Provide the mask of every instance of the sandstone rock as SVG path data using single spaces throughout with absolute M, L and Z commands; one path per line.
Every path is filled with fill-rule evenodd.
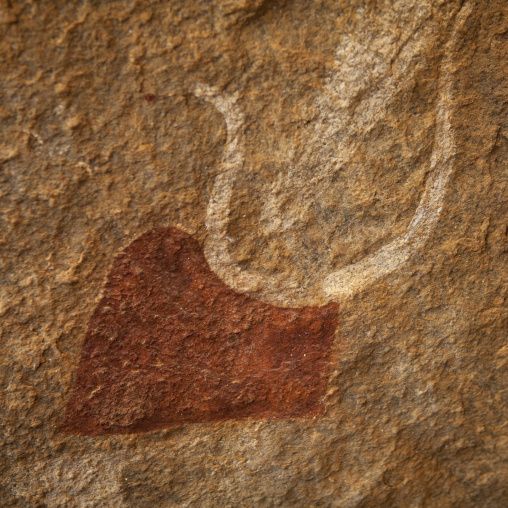
M 507 292 L 508 10 L 504 0 L 337 1 L 333 0 L 199 0 L 86 2 L 18 1 L 0 3 L 0 166 L 2 283 L 0 288 L 2 412 L 0 506 L 98 506 L 131 507 L 172 506 L 505 507 L 508 499 L 508 319 Z M 110 431 L 65 433 L 65 412 L 71 402 L 95 318 L 108 294 L 108 274 L 117 274 L 118 314 L 129 327 L 135 311 L 155 310 L 154 292 L 168 296 L 162 271 L 129 303 L 114 264 L 144 237 L 174 227 L 190 238 L 200 266 L 235 302 L 237 314 L 267 308 L 262 326 L 273 331 L 274 316 L 300 316 L 317 335 L 307 344 L 321 367 L 307 387 L 313 398 L 312 410 L 299 412 L 298 375 L 287 357 L 280 362 L 246 364 L 262 371 L 256 379 L 295 411 L 273 414 L 262 404 L 261 390 L 227 389 L 226 407 L 252 400 L 252 410 L 204 419 L 205 392 L 185 402 L 199 416 L 150 429 L 134 424 L 149 406 L 136 362 L 118 365 L 118 388 L 131 396 L 94 406 Z M 193 370 L 196 385 L 205 386 L 211 359 L 231 347 L 227 362 L 247 359 L 247 347 L 266 347 L 245 321 L 237 331 L 218 309 L 215 321 L 194 316 L 190 322 L 209 338 L 213 327 L 239 337 L 238 345 L 217 334 L 219 346 L 201 344 L 174 362 L 203 362 Z M 291 355 L 297 333 L 284 326 L 274 334 Z M 331 349 L 320 349 L 319 332 L 335 328 Z M 216 385 L 234 387 L 230 368 L 220 368 Z M 115 358 L 98 356 L 94 365 L 107 370 Z M 140 354 L 133 343 L 116 358 Z M 153 321 L 141 321 L 152 338 Z M 111 426 L 111 414 L 126 432 Z M 80 410 L 71 417 L 78 429 Z

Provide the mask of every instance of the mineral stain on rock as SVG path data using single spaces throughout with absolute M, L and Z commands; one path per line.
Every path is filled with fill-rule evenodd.
M 174 228 L 162 228 L 148 232 L 132 242 L 115 260 L 107 281 L 104 294 L 89 323 L 75 384 L 61 428 L 62 432 L 87 435 L 143 432 L 185 424 L 237 419 L 279 419 L 315 416 L 323 413 L 322 397 L 326 388 L 332 340 L 337 324 L 338 306 L 335 302 L 322 307 L 281 308 L 258 301 L 227 286 L 209 267 L 198 242 L 186 233 Z

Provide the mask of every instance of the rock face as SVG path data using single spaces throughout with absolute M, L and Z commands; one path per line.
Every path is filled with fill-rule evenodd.
M 0 4 L 0 167 L 2 283 L 0 287 L 2 415 L 0 474 L 0 506 L 172 507 L 176 506 L 505 507 L 508 499 L 508 308 L 507 304 L 508 10 L 505 0 L 341 1 L 333 0 L 203 0 L 76 2 L 18 0 Z

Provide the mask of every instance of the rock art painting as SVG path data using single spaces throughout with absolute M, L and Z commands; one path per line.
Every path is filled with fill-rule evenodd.
M 225 119 L 227 135 L 222 168 L 214 183 L 207 211 L 207 234 L 203 248 L 192 236 L 178 229 L 166 228 L 149 231 L 131 243 L 115 260 L 107 281 L 104 294 L 89 323 L 75 384 L 61 428 L 64 432 L 91 435 L 144 432 L 183 424 L 239 419 L 282 419 L 320 415 L 324 413 L 323 397 L 326 391 L 332 343 L 337 325 L 339 302 L 365 289 L 376 280 L 401 266 L 424 245 L 438 219 L 443 205 L 447 184 L 453 169 L 455 143 L 450 122 L 453 65 L 449 57 L 458 41 L 458 32 L 471 12 L 471 4 L 466 3 L 459 13 L 442 62 L 438 88 L 435 140 L 425 187 L 406 234 L 353 264 L 332 272 L 319 283 L 323 306 L 308 307 L 292 302 L 268 279 L 241 267 L 231 253 L 227 235 L 231 198 L 235 180 L 243 166 L 243 115 L 234 98 L 206 85 L 197 85 L 194 94 L 212 103 Z
M 460 31 L 472 11 L 473 3 L 466 2 L 456 16 L 454 29 L 446 45 L 437 86 L 439 95 L 436 107 L 436 125 L 433 150 L 429 162 L 429 174 L 419 203 L 405 234 L 385 245 L 356 262 L 332 272 L 316 284 L 324 299 L 335 301 L 351 297 L 364 290 L 375 281 L 401 267 L 416 253 L 421 250 L 437 223 L 443 206 L 448 183 L 453 171 L 455 156 L 455 141 L 451 123 L 450 105 L 453 99 L 454 68 L 452 56 L 460 39 Z M 240 291 L 254 291 L 263 286 L 266 300 L 282 306 L 287 298 L 270 278 L 241 268 L 231 255 L 226 231 L 230 213 L 230 206 L 235 180 L 243 169 L 244 157 L 243 115 L 236 102 L 236 97 L 222 94 L 212 87 L 198 85 L 194 94 L 211 102 L 224 117 L 227 125 L 228 137 L 223 160 L 224 169 L 215 180 L 207 212 L 207 226 L 209 240 L 205 247 L 205 253 L 212 269 L 232 287 Z M 335 131 L 323 132 L 324 138 L 338 132 L 346 138 L 335 157 L 343 164 L 349 163 L 348 155 L 354 152 L 356 140 L 353 134 L 349 140 L 342 132 L 358 132 L 371 128 L 375 118 L 382 115 L 382 106 L 393 100 L 394 90 L 406 87 L 410 81 L 409 67 L 403 66 L 399 71 L 396 86 L 394 76 L 387 77 L 373 96 L 366 100 L 363 106 L 366 110 L 354 126 L 348 109 L 345 114 L 338 113 L 333 119 Z M 338 75 L 327 84 L 330 89 L 338 88 L 337 82 L 344 84 L 344 76 Z M 409 46 L 417 55 L 419 42 L 413 41 Z M 321 101 L 326 102 L 326 94 Z
M 149 232 L 137 239 L 115 260 L 106 285 L 104 295 L 91 319 L 85 341 L 74 390 L 62 427 L 65 432 L 90 435 L 143 432 L 182 424 L 246 418 L 271 419 L 306 417 L 323 414 L 322 397 L 326 388 L 331 345 L 337 323 L 338 305 L 334 303 L 314 308 L 280 308 L 255 300 L 228 287 L 210 270 L 198 242 L 183 231 L 171 227 Z

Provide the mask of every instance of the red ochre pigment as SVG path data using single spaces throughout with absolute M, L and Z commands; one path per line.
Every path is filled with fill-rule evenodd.
M 165 228 L 148 232 L 130 244 L 116 259 L 105 287 L 105 293 L 89 323 L 75 384 L 61 428 L 66 433 L 92 435 L 145 432 L 184 424 L 240 419 L 287 419 L 323 414 L 324 408 L 321 399 L 326 388 L 332 340 L 337 323 L 338 305 L 333 303 L 315 308 L 279 308 L 236 292 L 222 282 L 210 269 L 197 241 L 179 229 Z

